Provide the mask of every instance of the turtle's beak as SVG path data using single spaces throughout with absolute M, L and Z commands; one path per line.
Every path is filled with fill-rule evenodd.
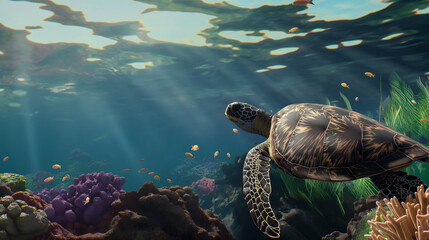
M 234 116 L 233 116 L 232 112 L 232 108 L 231 104 L 229 104 L 226 109 L 225 112 L 226 117 L 231 121 L 235 123 L 238 121 L 238 118 Z

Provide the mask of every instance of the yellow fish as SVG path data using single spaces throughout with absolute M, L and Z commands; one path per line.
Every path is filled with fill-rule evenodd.
M 293 33 L 297 31 L 299 28 L 298 27 L 294 27 L 288 30 L 289 33 Z
M 192 151 L 196 151 L 199 150 L 199 146 L 197 145 L 191 145 L 191 149 Z
M 51 167 L 54 169 L 60 169 L 61 167 L 61 165 L 57 164 L 55 164 Z
M 369 72 L 365 72 L 365 75 L 369 77 L 375 78 L 375 75 L 373 73 Z
M 89 197 L 85 197 L 87 198 L 83 201 L 85 206 L 87 204 L 90 202 L 90 198 Z
M 185 155 L 190 158 L 193 159 L 195 158 L 191 153 L 187 152 L 185 152 Z
M 345 88 L 350 88 L 348 87 L 350 86 L 345 83 L 341 83 L 341 86 Z
M 54 180 L 54 177 L 48 177 L 44 179 L 45 184 L 46 182 L 50 182 L 50 181 Z
M 235 128 L 233 128 L 233 132 L 235 133 L 239 133 L 239 130 Z
M 217 157 L 219 155 L 219 151 L 217 151 L 214 153 L 214 157 Z
M 71 177 L 69 176 L 71 175 L 67 174 L 62 178 L 62 181 L 64 181 L 69 178 Z

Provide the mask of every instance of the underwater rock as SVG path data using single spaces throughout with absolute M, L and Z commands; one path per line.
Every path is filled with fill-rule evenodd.
M 170 187 L 156 188 L 152 182 L 145 182 L 137 193 L 132 192 L 121 194 L 120 198 L 112 204 L 113 211 L 119 213 L 112 222 L 117 221 L 127 221 L 117 219 L 122 218 L 128 219 L 133 218 L 138 219 L 142 227 L 129 230 L 135 234 L 141 235 L 145 232 L 154 232 L 150 229 L 155 229 L 160 234 L 165 233 L 165 239 L 232 239 L 231 235 L 223 223 L 221 222 L 219 217 L 209 210 L 204 210 L 199 208 L 197 195 L 193 194 L 191 188 L 187 187 Z M 123 211 L 126 209 L 133 212 Z M 155 239 L 145 237 L 144 239 Z
M 2 181 L 0 181 L 0 197 L 3 197 L 8 195 L 12 195 L 13 193 L 9 187 Z
M 10 173 L 3 173 L 1 174 L 0 175 L 0 180 L 6 184 L 11 190 L 13 192 L 21 191 L 25 191 L 26 187 L 26 178 L 23 176 L 18 174 Z
M 371 195 L 366 199 L 362 198 L 357 201 L 353 203 L 354 209 L 354 216 L 349 222 L 347 226 L 347 233 L 342 233 L 338 231 L 335 231 L 329 234 L 322 238 L 322 240 L 350 240 L 356 235 L 359 225 L 364 217 L 373 209 L 377 207 L 376 202 L 384 198 L 384 196 L 381 192 L 377 195 Z
M 224 184 L 233 186 L 234 187 L 242 187 L 243 175 L 242 176 L 244 160 L 246 157 L 247 153 L 243 153 L 240 157 L 236 157 L 234 163 L 231 163 L 223 164 L 221 168 L 224 175 L 225 176 L 221 179 L 216 179 L 215 182 L 218 185 Z
M 27 205 L 26 201 L 18 200 L 15 201 L 11 196 L 7 196 L 0 198 L 0 239 L 21 240 L 29 240 L 43 233 L 48 230 L 50 223 L 44 211 L 36 209 L 35 207 Z
M 25 192 L 17 192 L 13 194 L 12 195 L 12 199 L 13 197 L 16 201 L 21 200 L 25 202 L 29 205 L 41 210 L 45 209 L 48 205 L 46 202 L 39 197 L 37 195 Z
M 78 177 L 73 179 L 73 184 L 68 187 L 68 191 L 64 189 L 56 189 L 54 188 L 49 190 L 45 189 L 40 193 L 35 194 L 51 205 L 44 208 L 50 221 L 57 222 L 65 227 L 68 225 L 70 226 L 76 222 L 81 222 L 87 225 L 98 225 L 102 220 L 105 214 L 109 212 L 110 206 L 112 202 L 119 198 L 120 193 L 125 193 L 121 189 L 125 182 L 125 178 L 109 173 L 100 172 L 98 173 L 92 173 L 85 175 L 83 174 Z

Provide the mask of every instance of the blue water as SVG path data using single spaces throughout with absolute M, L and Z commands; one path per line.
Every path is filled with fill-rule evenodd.
M 344 92 L 357 112 L 370 113 L 377 118 L 380 101 L 380 75 L 382 79 L 381 97 L 386 98 L 389 92 L 388 76 L 395 71 L 414 89 L 417 77 L 424 79 L 429 70 L 428 34 L 429 18 L 427 1 L 368 1 L 366 9 L 360 9 L 355 1 L 345 1 L 346 7 L 330 1 L 321 1 L 309 9 L 290 6 L 291 1 L 284 1 L 277 6 L 251 7 L 240 6 L 246 1 L 230 2 L 239 6 L 213 5 L 198 1 L 189 1 L 188 5 L 167 6 L 159 4 L 159 11 L 199 13 L 214 19 L 202 23 L 204 35 L 192 35 L 203 39 L 202 46 L 187 40 L 172 40 L 156 35 L 158 29 L 168 29 L 160 35 L 170 32 L 176 37 L 185 33 L 187 23 L 178 21 L 173 25 L 167 16 L 156 23 L 148 21 L 149 29 L 141 19 L 121 19 L 113 13 L 116 1 L 107 1 L 105 9 L 100 10 L 99 17 L 119 18 L 108 22 L 91 20 L 93 8 L 62 5 L 62 1 L 48 3 L 42 8 L 29 1 L 1 1 L 0 15 L 19 13 L 15 22 L 6 17 L 0 19 L 0 150 L 0 157 L 9 156 L 9 161 L 0 162 L 1 171 L 28 174 L 44 171 L 49 173 L 66 172 L 72 163 L 70 152 L 77 148 L 102 164 L 90 171 L 111 171 L 127 178 L 124 190 L 136 190 L 144 181 L 153 181 L 153 176 L 136 172 L 144 166 L 162 177 L 157 186 L 172 185 L 164 180 L 171 177 L 173 184 L 190 185 L 192 180 L 186 180 L 174 170 L 186 163 L 190 166 L 201 164 L 213 171 L 214 162 L 231 162 L 260 142 L 265 141 L 263 137 L 243 132 L 236 134 L 231 130 L 236 126 L 224 117 L 225 106 L 234 101 L 247 102 L 274 113 L 289 104 L 302 102 L 325 103 L 327 98 L 339 106 L 346 107 L 338 92 Z M 264 30 L 282 32 L 290 37 L 281 39 L 269 38 L 254 43 L 222 37 L 221 31 L 250 31 L 247 36 L 261 36 Z M 61 29 L 72 26 L 90 29 L 95 34 L 81 33 L 85 37 L 102 37 L 114 43 L 102 47 L 91 45 L 102 41 L 69 40 L 59 37 L 56 33 L 66 34 Z M 270 51 L 285 47 L 300 47 L 297 51 L 282 55 L 269 55 Z M 200 147 L 192 161 L 185 155 L 195 143 Z M 154 64 L 144 69 L 135 68 L 127 64 L 150 61 Z M 24 20 L 34 12 L 46 15 L 31 23 Z M 74 170 L 72 178 L 89 171 L 84 162 L 79 172 Z M 288 67 L 264 72 L 257 71 L 275 65 L 284 65 Z M 354 40 L 363 40 L 360 44 L 348 47 L 339 43 Z M 346 8 L 343 15 L 335 18 L 329 11 L 331 7 L 339 12 Z M 143 42 L 126 41 L 125 36 L 138 36 Z M 296 26 L 302 35 L 289 35 L 288 30 Z M 50 168 L 54 164 L 62 164 L 62 169 L 57 171 Z M 373 72 L 377 78 L 367 78 L 363 72 Z M 126 16 L 127 10 L 125 2 L 119 16 Z M 328 49 L 324 47 L 339 44 L 338 49 Z M 384 41 L 391 34 L 404 34 Z M 214 151 L 220 151 L 220 156 L 213 158 Z M 152 4 L 157 2 L 142 0 L 138 2 Z M 238 49 L 218 45 L 230 44 Z M 344 81 L 350 88 L 340 87 Z M 18 8 L 27 3 L 29 8 Z M 327 21 L 322 16 L 331 16 Z M 123 172 L 128 167 L 132 172 Z M 89 58 L 100 58 L 96 62 Z M 225 156 L 228 151 L 232 158 Z

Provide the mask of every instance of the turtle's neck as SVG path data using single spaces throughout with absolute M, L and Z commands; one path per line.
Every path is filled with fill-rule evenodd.
M 256 133 L 268 138 L 270 134 L 271 124 L 272 115 L 271 115 L 267 112 L 263 110 L 259 110 L 258 114 L 255 119 L 253 123 L 253 127 L 254 133 Z

